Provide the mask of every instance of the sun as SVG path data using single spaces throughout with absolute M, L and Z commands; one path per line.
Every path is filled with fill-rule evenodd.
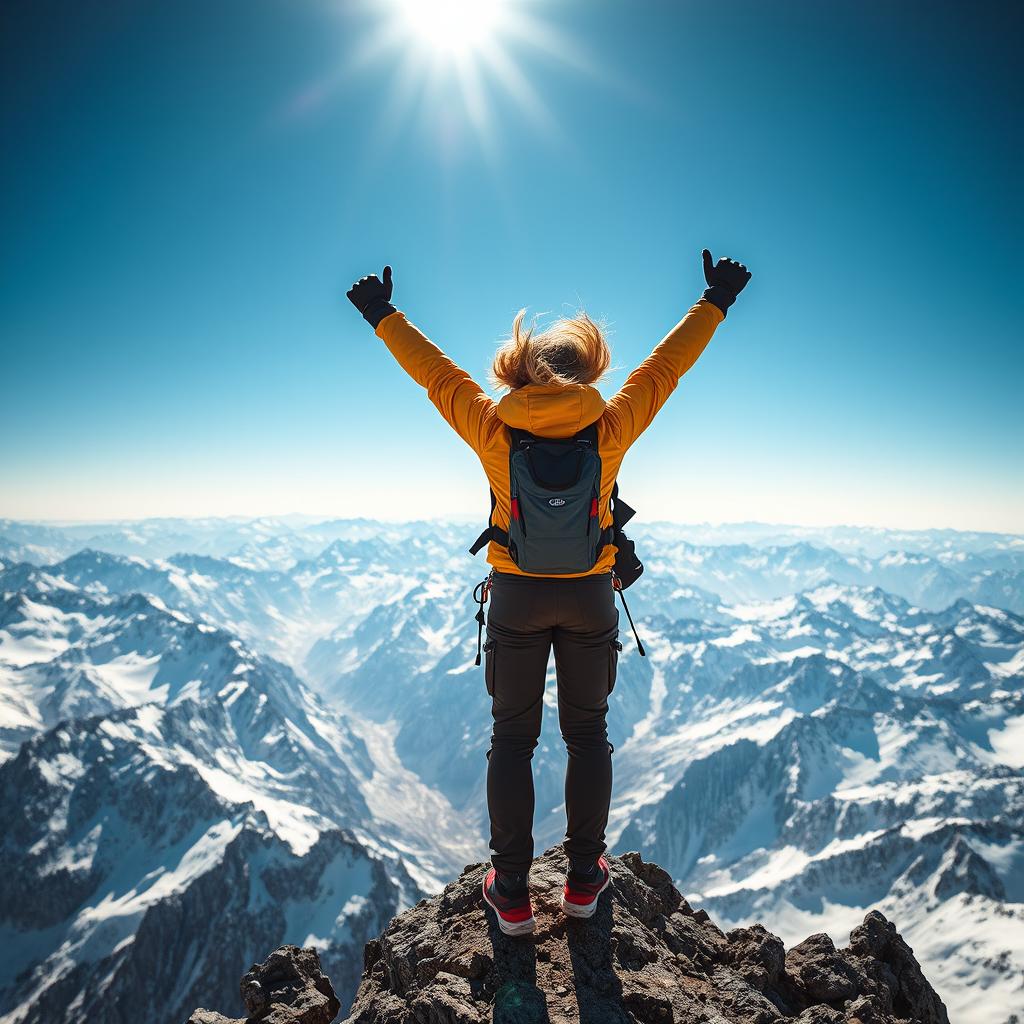
M 548 107 L 547 98 L 528 66 L 532 54 L 550 65 L 559 65 L 602 81 L 605 73 L 580 46 L 577 38 L 561 30 L 540 13 L 552 0 L 332 0 L 356 41 L 332 73 L 308 85 L 289 105 L 290 116 L 300 116 L 322 104 L 357 75 L 376 69 L 387 76 L 379 96 L 372 137 L 364 151 L 372 155 L 394 144 L 410 121 L 431 134 L 431 152 L 448 165 L 465 151 L 463 141 L 474 136 L 484 157 L 494 168 L 501 168 L 502 126 L 497 109 L 518 110 L 537 133 L 556 145 L 565 145 L 566 135 Z
M 482 51 L 498 37 L 509 12 L 509 0 L 392 0 L 399 26 L 417 41 L 436 54 L 466 55 Z

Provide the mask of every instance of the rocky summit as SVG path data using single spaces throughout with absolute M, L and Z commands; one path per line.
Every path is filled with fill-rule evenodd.
M 394 918 L 383 933 L 365 945 L 362 983 L 345 1024 L 538 1024 L 615 1024 L 769 1024 L 788 1020 L 808 1024 L 948 1024 L 947 1010 L 924 976 L 912 951 L 885 916 L 873 911 L 851 933 L 849 946 L 838 951 L 827 934 L 814 934 L 787 952 L 781 940 L 759 925 L 722 933 L 703 910 L 692 909 L 663 869 L 633 853 L 608 857 L 613 881 L 591 920 L 568 920 L 558 902 L 565 869 L 565 855 L 555 847 L 535 862 L 530 876 L 538 931 L 526 938 L 505 937 L 479 895 L 487 864 L 471 865 L 442 892 Z M 331 1024 L 341 1008 L 315 950 L 284 945 L 244 975 L 239 990 L 249 1016 L 230 1019 L 215 1011 L 196 1009 L 187 1024 Z
M 380 937 L 365 945 L 363 978 L 346 1024 L 496 1024 L 641 1022 L 645 1024 L 767 1024 L 794 1019 L 802 1024 L 949 1024 L 946 1008 L 924 976 L 912 951 L 885 916 L 873 911 L 851 933 L 849 946 L 838 950 L 826 934 L 814 934 L 787 952 L 781 940 L 759 925 L 722 932 L 703 910 L 693 910 L 661 868 L 632 853 L 609 857 L 612 880 L 592 920 L 567 920 L 559 904 L 566 863 L 562 850 L 554 847 L 533 863 L 530 882 L 538 928 L 532 937 L 508 938 L 499 931 L 493 913 L 481 902 L 481 884 L 487 864 L 471 865 L 439 894 L 395 917 Z

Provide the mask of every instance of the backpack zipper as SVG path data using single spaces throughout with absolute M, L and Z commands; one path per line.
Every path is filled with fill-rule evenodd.
M 510 508 L 510 520 L 518 522 L 522 531 L 524 538 L 527 534 L 525 520 L 519 500 L 518 491 L 513 491 L 511 495 Z

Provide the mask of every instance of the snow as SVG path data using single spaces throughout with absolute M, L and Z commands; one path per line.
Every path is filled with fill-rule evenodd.
M 186 755 L 182 760 L 191 764 L 213 791 L 224 799 L 237 804 L 252 803 L 255 808 L 265 814 L 271 827 L 290 847 L 296 855 L 303 856 L 314 844 L 327 824 L 322 817 L 310 808 L 288 799 L 274 796 L 242 774 L 230 772 L 221 768 L 214 768 Z
M 471 863 L 481 858 L 481 840 L 464 814 L 460 814 L 441 793 L 427 786 L 403 765 L 395 749 L 396 727 L 394 723 L 375 723 L 364 717 L 350 713 L 350 719 L 355 732 L 367 747 L 373 766 L 372 775 L 363 778 L 362 791 L 377 834 L 388 838 L 393 848 L 404 855 L 406 866 L 416 882 L 428 893 L 438 892 L 467 863 Z M 366 829 L 358 833 L 364 842 L 373 842 Z
M 153 864 L 141 844 L 130 845 L 104 883 L 68 921 L 46 929 L 24 931 L 6 927 L 0 928 L 0 941 L 6 953 L 0 972 L 0 985 L 8 984 L 30 965 L 42 963 L 46 966 L 28 980 L 29 991 L 23 1007 L 56 980 L 81 965 L 99 962 L 110 955 L 112 949 L 123 948 L 129 943 L 142 916 L 149 907 L 188 887 L 196 879 L 220 862 L 225 848 L 238 833 L 242 824 L 225 820 L 200 829 L 165 851 L 161 862 Z M 0 1018 L 3 1024 L 13 1024 L 23 1016 L 16 1010 Z
M 364 855 L 354 857 L 351 850 L 343 850 L 328 863 L 322 874 L 316 891 L 310 899 L 290 901 L 285 910 L 285 933 L 282 941 L 304 947 L 311 946 L 321 949 L 345 939 L 347 919 L 360 913 L 367 905 L 366 895 L 372 888 L 372 862 Z
M 160 725 L 163 715 L 162 709 L 154 704 L 140 706 L 136 711 L 134 716 L 135 720 L 145 732 L 157 738 L 161 737 Z
M 735 629 L 729 636 L 725 637 L 716 638 L 710 641 L 713 645 L 721 647 L 735 647 L 747 643 L 754 643 L 759 642 L 761 638 L 751 625 L 748 624 Z
M 211 826 L 197 839 L 190 843 L 187 839 L 167 853 L 167 861 L 144 876 L 141 886 L 122 891 L 108 879 L 107 891 L 100 894 L 95 902 L 78 915 L 79 926 L 116 918 L 136 918 L 150 905 L 185 888 L 193 879 L 207 872 L 222 859 L 225 848 L 240 831 L 243 823 L 225 820 Z M 121 868 L 118 874 L 131 875 L 131 865 L 126 863 Z
M 1024 962 L 1024 904 L 1001 905 L 985 897 L 958 895 L 929 909 L 926 915 L 894 915 L 901 923 L 902 934 L 925 966 L 928 977 L 946 1004 L 950 1019 L 958 1024 L 1003 1024 L 1024 1008 L 1024 990 L 1019 969 Z
M 156 655 L 147 658 L 136 652 L 128 652 L 105 663 L 93 665 L 97 680 L 109 689 L 124 706 L 131 706 L 154 700 L 165 702 L 170 688 L 165 684 L 154 688 L 153 684 L 160 665 L 161 655 Z
M 725 610 L 734 617 L 746 621 L 767 621 L 779 619 L 792 614 L 796 607 L 798 601 L 792 596 L 785 596 L 774 600 L 754 603 L 739 603 L 729 606 Z
M 726 895 L 741 889 L 771 889 L 788 879 L 796 877 L 805 871 L 810 864 L 827 860 L 844 853 L 866 847 L 883 835 L 884 830 L 877 830 L 843 840 L 834 839 L 819 852 L 812 855 L 799 848 L 788 845 L 772 850 L 769 858 L 760 868 L 738 880 L 731 879 L 726 871 L 721 873 L 728 880 L 712 885 L 704 891 L 705 898 Z M 756 838 L 748 838 L 737 843 L 741 848 L 757 848 Z M 772 830 L 761 827 L 761 837 L 768 841 Z M 754 822 L 763 819 L 753 818 Z M 709 877 L 714 880 L 714 874 Z
M 989 731 L 988 736 L 989 742 L 998 760 L 1004 764 L 1016 768 L 1024 768 L 1024 715 L 1007 718 L 1001 729 L 994 729 Z
M 68 753 L 61 751 L 48 760 L 40 761 L 38 765 L 40 773 L 44 780 L 52 786 L 62 785 L 64 781 L 70 780 L 81 776 L 85 771 L 85 766 L 79 759 Z
M 65 613 L 56 607 L 22 596 L 21 609 L 25 621 L 15 623 L 0 631 L 0 665 L 22 667 L 35 663 L 53 660 L 65 652 L 70 646 L 69 635 L 85 625 L 84 617 L 76 613 Z

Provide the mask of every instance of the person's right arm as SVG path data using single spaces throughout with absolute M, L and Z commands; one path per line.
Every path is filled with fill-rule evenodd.
M 710 252 L 703 250 L 704 271 L 708 286 L 702 297 L 644 361 L 629 376 L 618 393 L 607 402 L 605 418 L 622 449 L 627 449 L 651 423 L 678 384 L 682 376 L 692 367 L 706 347 L 729 307 L 750 278 L 746 267 L 732 260 L 720 259 L 717 264 L 712 264 Z

